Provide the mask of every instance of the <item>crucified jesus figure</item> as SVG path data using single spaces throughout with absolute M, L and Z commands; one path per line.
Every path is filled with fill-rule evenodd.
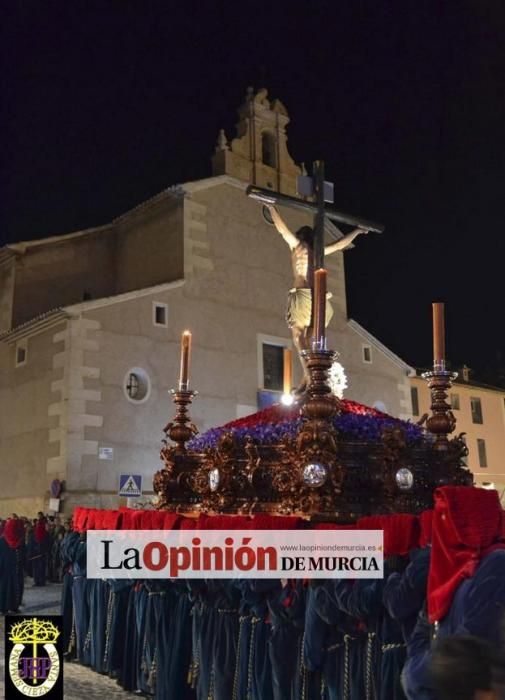
M 314 275 L 314 230 L 308 226 L 303 226 L 294 233 L 290 230 L 276 209 L 273 205 L 267 205 L 274 224 L 276 228 L 290 248 L 294 280 L 293 288 L 289 290 L 286 315 L 286 320 L 292 332 L 293 342 L 298 352 L 304 374 L 304 378 L 297 392 L 302 393 L 306 388 L 309 378 L 307 368 L 301 353 L 304 350 L 309 350 L 312 332 L 312 295 Z M 325 256 L 344 250 L 351 244 L 358 235 L 368 233 L 368 229 L 358 227 L 338 241 L 324 248 Z M 333 310 L 330 302 L 331 294 L 328 293 L 326 307 L 326 327 L 333 316 Z

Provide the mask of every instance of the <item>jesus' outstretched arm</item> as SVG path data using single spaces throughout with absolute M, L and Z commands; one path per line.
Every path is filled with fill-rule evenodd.
M 353 241 L 357 236 L 361 234 L 368 233 L 368 230 L 358 227 L 338 241 L 328 246 L 326 246 L 324 251 L 325 255 L 330 255 L 338 251 L 345 250 Z
M 275 207 L 276 206 L 270 205 L 266 205 L 270 213 L 274 224 L 277 230 L 291 249 L 295 248 L 299 242 L 295 235 L 291 231 L 287 226 Z

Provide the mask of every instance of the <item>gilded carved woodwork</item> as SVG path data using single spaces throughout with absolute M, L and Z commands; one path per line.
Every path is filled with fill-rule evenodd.
M 429 377 L 434 415 L 428 418 L 425 438 L 418 444 L 409 444 L 404 429 L 400 424 L 384 429 L 380 442 L 339 438 L 332 419 L 341 411 L 341 404 L 328 387 L 328 372 L 335 354 L 329 351 L 308 352 L 306 358 L 311 378 L 307 393 L 300 402 L 300 425 L 295 436 L 286 435 L 275 444 L 263 444 L 249 435 L 239 438 L 231 432 L 223 432 L 215 447 L 198 452 L 187 448 L 186 442 L 197 432 L 187 413 L 194 392 L 172 392 L 177 409 L 175 418 L 166 428 L 160 456 L 164 465 L 154 476 L 154 488 L 158 498 L 158 508 L 179 512 L 296 514 L 309 519 L 348 522 L 367 514 L 395 512 L 418 512 L 431 506 L 433 490 L 443 484 L 471 484 L 474 479 L 463 463 L 467 451 L 462 435 L 449 440 L 447 436 L 454 428 L 450 408 L 445 401 L 448 377 Z

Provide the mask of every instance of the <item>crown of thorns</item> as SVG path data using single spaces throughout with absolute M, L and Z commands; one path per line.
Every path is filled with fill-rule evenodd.
M 56 626 L 50 620 L 43 620 L 36 618 L 30 618 L 18 623 L 13 624 L 10 629 L 9 639 L 14 643 L 55 643 L 60 633 Z

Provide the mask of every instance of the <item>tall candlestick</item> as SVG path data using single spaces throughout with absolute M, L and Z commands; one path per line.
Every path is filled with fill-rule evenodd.
M 314 272 L 313 319 L 313 338 L 316 349 L 325 349 L 325 328 L 326 306 L 327 270 L 321 267 Z
M 191 341 L 192 337 L 190 331 L 183 331 L 181 338 L 181 356 L 180 371 L 179 390 L 187 390 L 189 383 L 189 371 L 191 347 Z
M 434 365 L 442 365 L 445 360 L 445 331 L 444 308 L 444 303 L 432 303 L 433 311 L 433 353 Z
M 292 389 L 292 351 L 288 348 L 284 348 L 283 355 L 283 391 L 284 395 L 290 394 Z

